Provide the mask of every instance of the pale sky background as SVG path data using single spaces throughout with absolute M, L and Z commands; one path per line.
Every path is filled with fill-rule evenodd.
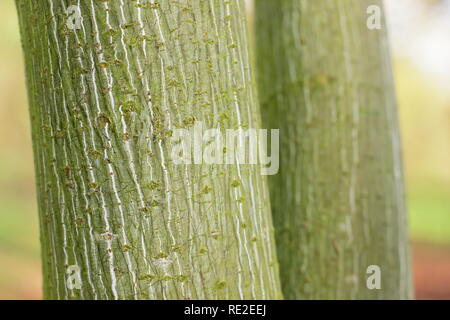
M 440 78 L 442 84 L 447 85 L 446 89 L 450 90 L 450 1 L 446 0 L 431 8 L 426 6 L 424 0 L 385 0 L 387 17 L 389 25 L 389 29 L 391 40 L 391 47 L 395 56 L 402 56 L 410 59 L 420 68 L 431 76 Z

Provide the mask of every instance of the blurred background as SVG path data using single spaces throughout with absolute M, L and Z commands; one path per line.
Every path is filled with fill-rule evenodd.
M 450 299 L 450 0 L 385 0 L 388 17 L 401 124 L 407 184 L 407 196 L 413 255 L 414 277 L 417 299 Z M 33 161 L 22 56 L 14 2 L 1 0 L 0 5 L 2 16 L 0 23 L 0 188 L 0 299 L 41 299 L 41 282 L 38 223 L 34 182 Z

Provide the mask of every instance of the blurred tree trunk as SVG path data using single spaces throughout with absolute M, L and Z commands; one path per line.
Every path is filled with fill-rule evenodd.
M 346 299 L 398 299 L 411 298 L 411 280 L 401 155 L 395 95 L 392 77 L 385 22 L 381 20 L 381 29 L 369 30 L 366 21 L 371 16 L 365 12 L 372 3 L 382 8 L 379 0 L 313 0 L 280 0 L 276 1 L 256 0 L 255 23 L 260 98 L 264 126 L 272 128 L 280 128 L 280 174 L 269 179 L 283 292 L 287 299 Z M 366 270 L 372 264 L 381 268 L 381 289 L 368 290 L 367 278 L 372 286 L 372 269 Z
M 275 299 L 281 296 L 266 181 L 255 166 L 195 165 L 175 165 L 169 158 L 174 143 L 170 138 L 173 128 L 190 128 L 197 120 L 212 128 L 259 127 L 259 115 L 249 64 L 243 1 L 184 0 L 176 1 L 79 1 L 77 7 L 65 7 L 78 1 L 39 0 L 16 0 L 25 55 L 39 203 L 45 297 L 53 299 L 242 299 Z M 82 20 L 77 24 L 78 11 Z

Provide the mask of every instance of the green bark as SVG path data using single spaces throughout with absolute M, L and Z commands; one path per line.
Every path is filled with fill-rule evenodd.
M 274 1 L 256 0 L 255 23 L 260 99 L 264 126 L 271 128 L 280 128 L 280 174 L 269 179 L 283 292 L 287 299 L 402 299 L 411 297 L 410 269 L 401 155 L 395 97 L 384 19 L 381 30 L 369 30 L 366 25 L 367 9 L 372 4 L 383 6 L 380 0 L 280 0 Z M 381 269 L 381 290 L 368 290 L 366 269 L 371 265 L 378 265 Z
M 196 165 L 175 165 L 169 156 L 174 143 L 170 138 L 173 129 L 179 127 L 190 128 L 197 120 L 212 128 L 259 127 L 259 112 L 256 102 L 253 78 L 249 66 L 244 9 L 242 1 L 189 0 L 168 1 L 92 0 L 75 1 L 57 0 L 16 0 L 24 48 L 34 150 L 40 221 L 45 298 L 56 299 L 276 299 L 281 297 L 266 181 L 256 166 Z M 73 4 L 80 6 L 82 19 L 81 29 L 73 30 L 67 25 L 66 9 Z M 81 290 L 70 285 L 74 272 L 73 265 L 81 271 Z

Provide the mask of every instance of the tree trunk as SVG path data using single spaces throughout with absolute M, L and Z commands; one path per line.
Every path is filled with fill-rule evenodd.
M 257 0 L 255 24 L 260 98 L 264 125 L 271 128 L 280 128 L 280 174 L 269 179 L 283 292 L 286 299 L 398 299 L 411 298 L 411 288 L 408 239 L 399 133 L 385 22 L 381 21 L 381 30 L 368 30 L 366 19 L 370 17 L 366 12 L 369 5 L 383 6 L 380 0 L 284 0 L 275 1 Z M 374 282 L 372 265 L 379 266 L 381 273 L 381 290 Z
M 57 299 L 277 299 L 281 296 L 266 181 L 255 166 L 198 165 L 176 164 L 169 157 L 175 143 L 170 137 L 174 128 L 190 128 L 200 120 L 209 128 L 259 127 L 259 110 L 256 103 L 253 77 L 250 71 L 243 1 L 185 0 L 172 1 L 86 0 L 16 0 L 25 56 L 34 149 L 40 220 L 45 298 Z M 79 7 L 82 20 L 78 26 L 76 20 Z

